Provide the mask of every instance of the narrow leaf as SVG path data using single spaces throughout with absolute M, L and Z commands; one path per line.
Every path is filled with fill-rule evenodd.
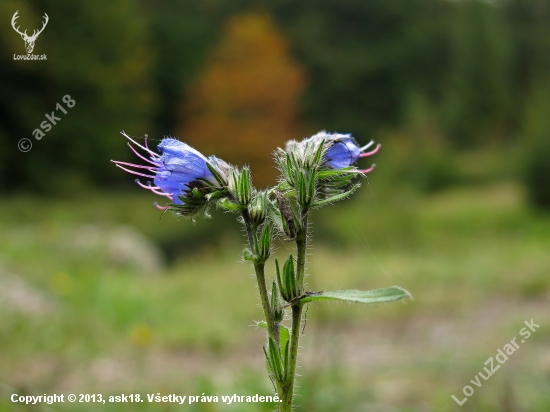
M 354 185 L 351 189 L 343 193 L 336 195 L 333 196 L 323 200 L 315 202 L 312 206 L 313 207 L 317 208 L 337 201 L 342 200 L 346 198 L 358 189 L 360 185 Z
M 206 161 L 206 164 L 210 171 L 214 177 L 222 187 L 227 186 L 227 183 L 219 173 L 217 169 L 208 161 Z
M 290 339 L 290 333 L 289 329 L 285 326 L 284 325 L 280 325 L 280 344 L 281 348 L 284 348 L 286 346 Z
M 262 348 L 266 359 L 266 364 L 268 371 L 271 375 L 274 375 L 274 370 L 269 356 L 266 349 L 265 344 Z
M 283 274 L 285 281 L 285 283 L 290 300 L 297 296 L 297 292 L 295 275 L 294 264 L 293 256 L 291 254 L 289 258 L 286 262 L 283 269 Z
M 273 339 L 270 336 L 269 341 L 269 353 L 272 367 L 279 381 L 282 381 L 284 377 L 283 372 L 282 358 L 281 357 L 280 351 Z
M 289 295 L 288 294 L 287 287 L 286 283 L 283 283 L 284 277 L 284 275 L 282 279 L 281 277 L 278 260 L 276 259 L 275 258 L 276 273 L 280 291 L 282 296 L 285 301 L 289 301 L 290 299 Z
M 324 300 L 337 300 L 360 303 L 374 304 L 394 301 L 406 298 L 412 298 L 412 295 L 406 290 L 397 286 L 390 287 L 366 291 L 354 290 L 344 290 L 320 292 L 307 294 L 301 301 L 304 303 L 308 302 Z
M 289 366 L 290 362 L 289 361 L 289 351 L 290 353 L 289 347 L 290 341 L 287 340 L 284 347 L 284 378 L 285 380 L 288 379 L 289 369 L 290 369 Z

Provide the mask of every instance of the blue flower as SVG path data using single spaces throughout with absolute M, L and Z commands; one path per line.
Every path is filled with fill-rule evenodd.
M 330 147 L 326 153 L 325 158 L 326 164 L 333 169 L 339 169 L 348 167 L 356 162 L 361 155 L 361 151 L 359 147 L 355 142 L 351 135 L 347 134 L 348 135 L 332 135 L 333 139 Z
M 198 186 L 203 186 L 207 182 L 214 184 L 218 183 L 208 166 L 207 162 L 218 169 L 224 169 L 229 167 L 225 162 L 212 156 L 208 158 L 187 144 L 173 138 L 164 138 L 158 146 L 160 155 L 150 150 L 145 139 L 145 146 L 140 145 L 124 133 L 121 133 L 135 145 L 148 153 L 149 159 L 140 154 L 129 142 L 128 145 L 137 156 L 148 163 L 148 165 L 139 165 L 118 161 L 112 161 L 118 167 L 132 174 L 153 179 L 154 187 L 149 181 L 146 186 L 138 180 L 135 181 L 142 187 L 149 190 L 158 195 L 165 196 L 175 205 L 180 205 L 184 202 L 179 198 L 187 191 Z M 149 173 L 143 173 L 124 167 L 125 166 L 140 169 Z M 169 206 L 156 206 L 165 211 Z
M 326 151 L 324 158 L 325 165 L 333 169 L 341 169 L 351 166 L 360 158 L 372 156 L 379 151 L 381 145 L 379 144 L 369 152 L 364 152 L 374 144 L 374 140 L 361 148 L 350 134 L 329 133 L 322 131 L 313 136 L 300 142 L 290 141 L 287 145 L 287 150 L 297 150 L 304 153 L 306 147 L 311 144 L 315 145 L 321 142 L 325 145 Z M 374 163 L 369 169 L 358 170 L 364 174 L 368 173 L 374 169 Z

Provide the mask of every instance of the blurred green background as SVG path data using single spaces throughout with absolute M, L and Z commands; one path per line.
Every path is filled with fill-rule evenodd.
M 211 220 L 181 221 L 152 207 L 156 197 L 136 187 L 132 177 L 109 164 L 109 159 L 136 160 L 119 131 L 157 141 L 166 135 L 176 136 L 208 155 L 215 154 L 234 164 L 249 164 L 258 187 L 274 184 L 276 177 L 271 151 L 289 139 L 300 139 L 322 130 L 352 133 L 360 143 L 374 139 L 384 146 L 374 159 L 378 166 L 352 199 L 316 212 L 307 281 L 311 290 L 347 288 L 369 289 L 397 284 L 413 292 L 414 301 L 378 306 L 315 304 L 309 309 L 304 333 L 297 403 L 303 411 L 550 411 L 550 4 L 547 0 L 451 1 L 436 0 L 254 1 L 57 1 L 3 0 L 0 8 L 0 411 L 28 410 L 9 401 L 10 394 L 77 393 L 172 393 L 191 395 L 271 394 L 272 387 L 263 370 L 263 332 L 252 325 L 262 317 L 251 268 L 239 261 L 243 237 L 233 216 L 215 210 Z M 78 404 L 36 405 L 32 410 L 271 411 L 271 404 L 198 404 L 182 407 L 170 404 Z M 483 367 L 485 360 L 516 336 L 530 318 L 541 326 L 461 408 L 453 400 Z M 9 23 L 18 9 L 21 30 L 39 28 L 45 11 L 50 21 L 38 38 L 33 53 L 48 55 L 45 61 L 14 60 L 13 55 L 25 54 L 24 43 Z M 40 141 L 31 134 L 68 94 L 77 102 Z M 17 142 L 28 137 L 34 146 L 26 154 L 18 150 Z M 281 242 L 276 253 L 283 259 L 293 249 Z

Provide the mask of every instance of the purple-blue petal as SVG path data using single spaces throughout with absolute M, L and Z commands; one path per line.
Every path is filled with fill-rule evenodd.
M 348 167 L 357 161 L 361 153 L 360 149 L 351 137 L 345 138 L 333 144 L 327 152 L 325 157 L 327 165 L 335 169 L 339 169 Z
M 200 178 L 211 180 L 215 179 L 206 164 L 207 159 L 199 152 L 188 145 L 176 139 L 170 138 L 165 138 L 158 146 L 161 156 L 159 160 L 160 166 L 158 169 L 154 182 L 163 192 L 172 194 L 173 199 L 173 203 L 178 204 L 182 203 L 178 196 L 180 196 L 184 190 L 188 189 L 188 184 Z

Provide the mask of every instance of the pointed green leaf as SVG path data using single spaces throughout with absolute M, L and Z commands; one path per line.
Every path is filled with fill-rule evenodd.
M 265 344 L 262 348 L 266 359 L 266 364 L 268 371 L 270 375 L 274 375 L 274 371 L 270 358 L 266 349 Z
M 316 173 L 314 169 L 309 176 L 308 189 L 308 201 L 307 199 L 308 204 L 312 202 L 315 197 L 315 188 L 317 181 Z
M 258 256 L 252 252 L 249 248 L 245 248 L 243 252 L 243 257 L 245 261 L 249 261 L 256 262 L 259 260 L 259 256 Z
M 323 200 L 313 203 L 312 206 L 316 208 L 319 207 L 341 200 L 345 199 L 358 189 L 361 186 L 358 184 L 356 185 L 355 185 L 349 190 L 343 193 L 335 195 Z
M 280 344 L 281 348 L 285 348 L 290 339 L 290 332 L 288 328 L 283 325 L 280 325 Z
M 215 167 L 209 162 L 211 161 L 206 161 L 206 164 L 210 171 L 214 177 L 222 187 L 227 186 L 227 184 L 226 182 Z
M 354 290 L 345 290 L 321 292 L 311 293 L 300 300 L 305 303 L 308 302 L 324 300 L 336 300 L 360 303 L 374 304 L 394 301 L 406 298 L 412 298 L 411 294 L 406 290 L 397 286 L 390 287 L 366 291 Z
M 220 207 L 230 211 L 240 211 L 244 209 L 242 205 L 235 203 L 231 202 L 229 199 L 225 198 L 218 203 Z
M 282 279 L 281 276 L 281 272 L 280 274 L 279 264 L 277 259 L 275 259 L 276 272 L 278 285 L 279 285 L 279 289 L 284 300 L 287 301 L 291 300 L 291 299 L 287 292 L 287 286 L 284 282 L 284 275 Z
M 314 165 L 318 165 L 322 157 L 323 152 L 324 152 L 325 143 L 324 139 L 319 145 L 314 157 Z
M 299 201 L 301 205 L 306 206 L 308 205 L 307 178 L 304 173 L 300 173 L 298 179 L 298 186 L 297 188 Z
M 280 382 L 284 377 L 282 360 L 280 350 L 277 346 L 273 339 L 270 336 L 269 341 L 269 352 L 271 364 L 275 374 Z
M 289 258 L 285 263 L 283 270 L 283 275 L 286 288 L 286 292 L 288 296 L 290 301 L 297 296 L 297 291 L 295 275 L 294 264 L 294 260 L 292 254 Z
M 289 347 L 290 341 L 287 340 L 284 346 L 284 352 L 283 356 L 284 360 L 283 359 L 284 373 L 284 377 L 285 381 L 288 377 L 289 369 L 290 362 L 289 361 L 289 351 L 290 353 Z

